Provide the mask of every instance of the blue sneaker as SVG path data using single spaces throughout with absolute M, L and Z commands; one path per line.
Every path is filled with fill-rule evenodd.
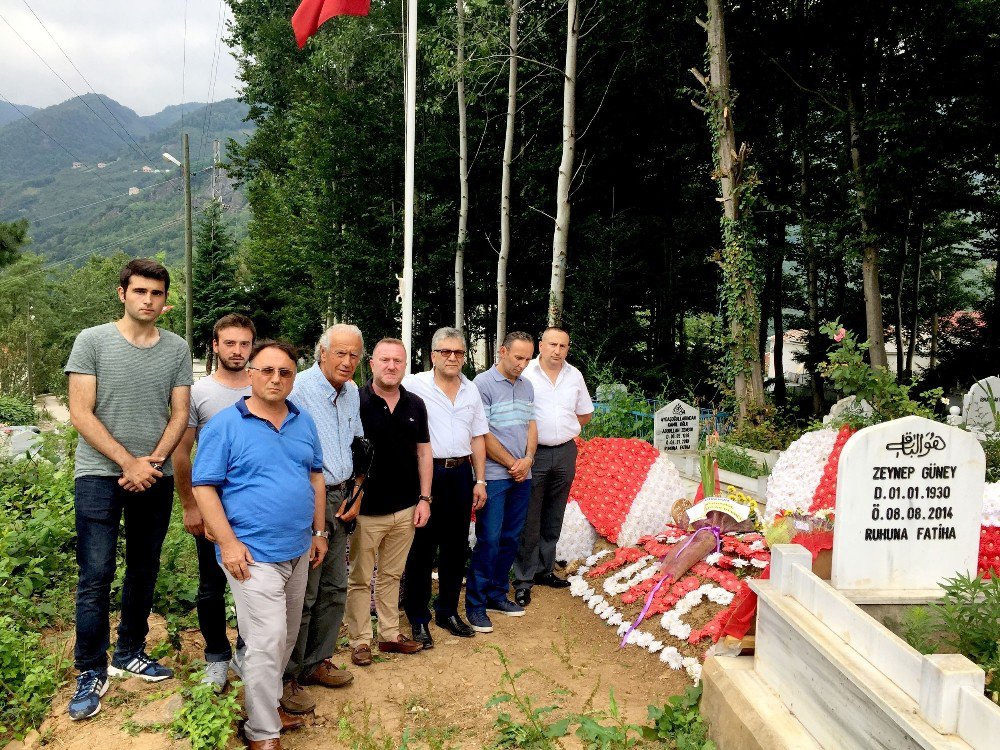
M 525 615 L 525 608 L 511 601 L 506 598 L 487 604 L 486 611 L 496 612 L 513 617 L 519 617 Z
M 68 712 L 71 719 L 75 721 L 90 718 L 96 715 L 101 710 L 101 703 L 100 698 L 108 691 L 109 683 L 107 674 L 93 670 L 89 670 L 80 674 L 77 679 L 77 687 L 69 703 Z
M 467 620 L 474 631 L 482 633 L 488 633 L 493 632 L 493 628 L 492 623 L 484 611 L 467 611 Z
M 117 655 L 113 658 L 108 671 L 112 677 L 126 678 L 132 676 L 136 676 L 145 681 L 152 682 L 158 682 L 173 677 L 173 670 L 161 665 L 142 651 L 130 657 L 121 657 Z

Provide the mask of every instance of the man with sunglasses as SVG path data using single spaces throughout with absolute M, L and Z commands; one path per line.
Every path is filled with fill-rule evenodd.
M 431 496 L 435 499 L 429 523 L 416 530 L 405 568 L 406 582 L 403 605 L 412 627 L 413 638 L 429 648 L 433 643 L 429 630 L 432 568 L 437 557 L 439 592 L 435 604 L 435 623 L 458 637 L 472 637 L 476 632 L 458 615 L 458 602 L 469 553 L 468 536 L 471 511 L 482 507 L 486 500 L 485 463 L 485 436 L 489 428 L 479 390 L 462 372 L 466 351 L 465 337 L 459 329 L 446 327 L 434 332 L 431 343 L 432 370 L 407 376 L 402 383 L 408 391 L 421 397 L 426 407 L 434 467 Z
M 251 750 L 280 750 L 279 733 L 303 725 L 303 719 L 283 714 L 278 704 L 282 688 L 282 669 L 294 647 L 310 568 L 319 569 L 327 552 L 325 483 L 322 475 L 323 457 L 315 421 L 288 400 L 295 377 L 296 351 L 285 342 L 265 341 L 256 344 L 249 357 L 251 395 L 220 411 L 203 429 L 192 475 L 193 491 L 201 514 L 216 539 L 218 563 L 223 567 L 233 593 L 240 630 L 247 642 L 237 668 L 243 680 L 247 719 L 244 731 Z
M 323 474 L 326 490 L 326 534 L 330 549 L 322 566 L 310 570 L 297 642 L 285 670 L 281 706 L 290 713 L 306 713 L 315 709 L 315 702 L 301 686 L 316 685 L 333 688 L 347 686 L 354 678 L 349 671 L 335 666 L 331 661 L 344 618 L 348 581 L 346 524 L 356 517 L 360 508 L 360 500 L 348 509 L 348 502 L 362 478 L 355 478 L 351 446 L 355 437 L 363 436 L 360 409 L 359 389 L 352 379 L 364 350 L 362 332 L 354 325 L 338 324 L 326 331 L 317 342 L 314 365 L 297 376 L 290 399 L 298 407 L 308 412 L 317 425 L 323 456 Z

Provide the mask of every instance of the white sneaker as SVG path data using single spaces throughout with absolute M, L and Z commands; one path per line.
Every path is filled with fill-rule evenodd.
M 228 679 L 228 673 L 230 665 L 230 661 L 207 662 L 204 676 L 201 681 L 202 684 L 212 684 L 216 692 L 220 692 L 225 689 Z

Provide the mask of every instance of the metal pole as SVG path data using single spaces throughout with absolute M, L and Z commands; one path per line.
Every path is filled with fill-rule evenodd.
M 415 120 L 416 89 L 417 15 L 417 0 L 407 0 L 408 6 L 407 19 L 405 99 L 405 175 L 404 198 L 404 255 L 402 313 L 402 339 L 407 348 L 407 373 L 414 353 L 412 345 L 413 250 L 414 196 Z
M 185 213 L 185 338 L 193 357 L 193 242 L 191 185 L 189 139 L 188 134 L 183 133 L 183 162 Z

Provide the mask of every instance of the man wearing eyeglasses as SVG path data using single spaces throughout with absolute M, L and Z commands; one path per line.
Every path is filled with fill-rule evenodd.
M 594 408 L 583 377 L 579 370 L 566 361 L 571 339 L 567 331 L 554 325 L 544 331 L 540 340 L 538 357 L 525 368 L 523 376 L 532 383 L 534 389 L 538 444 L 533 471 L 530 504 L 513 570 L 514 575 L 515 603 L 523 607 L 530 603 L 532 585 L 537 584 L 557 588 L 568 588 L 570 583 L 553 572 L 556 546 L 560 535 L 569 492 L 574 479 L 577 454 L 575 439 L 591 418 Z
M 466 351 L 465 337 L 459 329 L 446 327 L 434 332 L 431 343 L 432 370 L 407 376 L 402 383 L 408 391 L 421 397 L 426 406 L 434 468 L 432 487 L 434 510 L 427 525 L 416 530 L 405 568 L 406 584 L 403 605 L 412 627 L 413 638 L 428 648 L 434 644 L 429 629 L 432 568 L 436 557 L 438 565 L 439 592 L 435 604 L 435 623 L 458 637 L 472 637 L 476 632 L 458 615 L 458 602 L 469 553 L 468 534 L 471 511 L 482 507 L 486 500 L 485 461 L 485 436 L 489 431 L 482 400 L 476 387 L 462 372 Z
M 282 671 L 295 643 L 310 566 L 318 570 L 327 554 L 325 484 L 322 474 L 323 458 L 316 426 L 311 417 L 287 400 L 295 377 L 296 352 L 287 342 L 265 341 L 256 344 L 249 357 L 251 395 L 220 411 L 203 429 L 191 479 L 194 495 L 205 524 L 212 530 L 218 548 L 217 559 L 225 572 L 234 598 L 240 630 L 247 642 L 237 670 L 243 680 L 247 720 L 244 731 L 252 750 L 280 750 L 279 732 L 302 725 L 303 719 L 284 714 L 279 707 Z
M 285 670 L 285 682 L 280 705 L 291 713 L 306 713 L 315 709 L 315 702 L 301 686 L 316 685 L 333 688 L 347 686 L 354 678 L 349 671 L 335 666 L 331 661 L 344 617 L 348 582 L 346 555 L 348 535 L 345 524 L 354 519 L 360 507 L 360 501 L 347 511 L 347 503 L 355 487 L 351 444 L 356 436 L 363 436 L 358 388 L 352 379 L 364 349 L 362 332 L 354 325 L 338 324 L 326 331 L 317 343 L 315 364 L 297 376 L 290 400 L 298 407 L 308 412 L 316 423 L 323 451 L 323 473 L 326 489 L 326 533 L 330 550 L 321 567 L 310 570 L 297 642 Z

